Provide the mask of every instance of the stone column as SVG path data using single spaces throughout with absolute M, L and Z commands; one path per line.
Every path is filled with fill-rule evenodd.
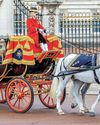
M 1 5 L 0 6 L 0 36 L 5 36 L 14 34 L 13 33 L 13 26 L 14 28 L 13 23 L 13 8 L 14 4 L 13 6 L 13 0 L 3 0 Z
M 38 3 L 41 7 L 41 13 L 43 16 L 43 22 L 42 22 L 45 28 L 48 29 L 49 33 L 52 34 L 58 34 L 59 30 L 59 6 L 63 3 L 57 0 L 40 0 L 42 1 L 38 1 Z

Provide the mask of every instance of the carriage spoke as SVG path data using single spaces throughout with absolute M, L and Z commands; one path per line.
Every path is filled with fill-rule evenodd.
M 26 85 L 26 84 L 21 81 L 20 80 L 19 85 L 20 89 L 19 89 L 22 93 L 27 86 Z
M 18 100 L 18 98 L 17 98 L 14 103 L 13 106 L 15 106 Z
M 29 90 L 30 89 L 27 90 L 22 93 L 27 94 L 28 94 Z
M 20 109 L 20 99 L 18 99 L 18 109 Z
M 31 95 L 25 95 L 25 97 L 30 98 L 31 98 Z
M 15 93 L 16 92 L 11 92 L 10 94 L 9 92 L 9 98 L 12 94 L 14 97 Z
M 23 99 L 27 104 L 28 102 L 25 98 L 24 96 Z
M 47 87 L 47 84 L 46 86 L 42 86 L 41 91 L 41 93 L 48 93 L 49 91 L 49 87 Z
M 23 92 L 25 88 L 25 86 L 22 86 L 22 90 L 21 91 Z
M 43 102 L 48 96 L 48 94 L 46 94 L 47 95 L 43 98 Z
M 15 89 L 16 88 L 10 88 L 10 93 L 8 94 L 10 94 L 14 93 Z
M 49 84 L 48 86 L 47 84 L 47 88 L 50 88 Z
M 48 105 L 50 101 L 50 96 L 48 99 L 48 103 L 47 101 Z
M 18 89 L 20 93 L 21 91 L 21 81 L 19 81 L 18 84 Z
M 11 99 L 10 97 L 10 101 L 14 100 L 15 98 L 15 97 L 14 95 Z
M 52 104 L 55 105 L 54 102 L 53 98 L 50 100 L 52 100 Z
M 46 87 L 42 86 L 42 89 L 48 89 Z
M 23 99 L 24 98 L 21 99 L 23 107 L 25 107 L 25 105 Z

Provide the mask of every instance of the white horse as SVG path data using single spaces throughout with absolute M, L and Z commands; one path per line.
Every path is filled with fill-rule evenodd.
M 73 86 L 71 90 L 71 95 L 75 98 L 76 104 L 75 106 L 75 102 L 72 106 L 73 107 L 75 107 L 77 104 L 79 108 L 79 112 L 84 113 L 85 113 L 89 110 L 86 108 L 85 101 L 85 94 L 91 83 L 96 83 L 98 79 L 99 82 L 100 80 L 100 68 L 97 69 L 94 70 L 96 71 L 91 70 L 91 69 L 87 71 L 81 72 L 76 73 L 63 76 L 58 77 L 54 77 L 53 80 L 51 87 L 50 94 L 50 96 L 55 97 L 56 97 L 57 103 L 56 107 L 58 111 L 59 114 L 64 114 L 63 110 L 61 109 L 60 98 L 63 91 L 69 80 L 72 79 L 73 81 Z M 70 63 L 77 57 L 77 54 L 71 54 L 66 57 L 62 58 L 61 58 L 57 64 L 56 70 L 55 72 L 55 76 L 57 76 L 63 72 L 70 69 L 68 69 Z M 100 54 L 97 54 L 98 65 L 100 65 Z M 80 96 L 80 92 L 81 90 L 83 94 L 82 95 L 82 99 Z M 96 77 L 97 79 L 94 78 Z M 81 87 L 83 86 L 83 88 Z M 81 89 L 82 88 L 82 91 Z

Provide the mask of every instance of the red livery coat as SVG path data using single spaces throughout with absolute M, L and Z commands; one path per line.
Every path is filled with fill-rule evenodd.
M 40 24 L 39 20 L 33 17 L 29 17 L 27 20 L 26 25 L 27 23 L 27 28 L 28 32 L 27 35 L 29 36 L 34 40 L 37 47 L 40 47 L 39 42 L 38 33 L 37 29 L 43 29 L 44 31 L 44 27 Z

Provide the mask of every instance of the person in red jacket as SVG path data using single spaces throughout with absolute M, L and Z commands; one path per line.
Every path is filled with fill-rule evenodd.
M 28 32 L 27 35 L 31 37 L 33 39 L 34 39 L 36 46 L 37 47 L 42 47 L 40 48 L 44 51 L 48 51 L 48 47 L 46 42 L 43 36 L 40 32 L 42 31 L 42 32 L 46 33 L 46 32 L 45 28 L 44 28 L 36 17 L 36 16 L 38 12 L 36 7 L 34 7 L 30 9 L 30 11 L 29 16 L 26 23 Z

